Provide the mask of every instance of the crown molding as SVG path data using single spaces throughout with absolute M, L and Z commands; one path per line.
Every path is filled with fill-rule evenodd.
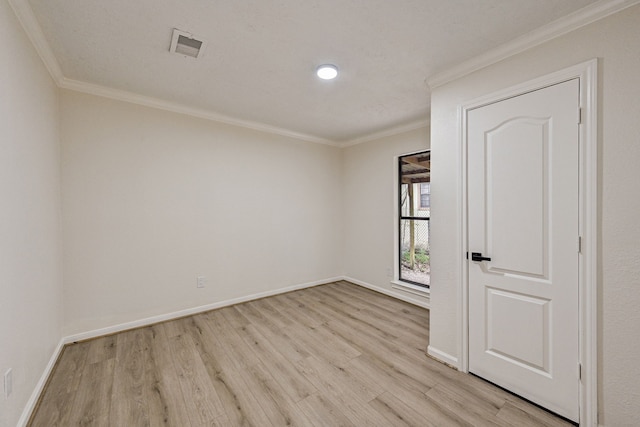
M 100 85 L 80 81 L 66 78 L 62 78 L 59 84 L 61 88 L 131 103 L 176 113 L 183 114 L 195 117 L 267 133 L 275 134 L 300 140 L 327 145 L 336 146 L 340 146 L 337 142 L 330 140 L 277 127 L 257 122 L 243 120 L 219 114 L 207 109 L 197 108 L 153 97 L 146 96 L 131 92 L 115 89 Z
M 26 0 L 7 0 L 13 10 L 17 18 L 37 52 L 54 81 L 59 85 L 61 81 L 64 77 L 59 64 L 50 46 L 45 37 L 32 9 Z
M 58 85 L 60 88 L 107 98 L 186 115 L 254 130 L 297 139 L 309 142 L 344 148 L 355 145 L 429 126 L 430 119 L 420 120 L 397 126 L 350 140 L 339 142 L 293 131 L 257 122 L 247 121 L 219 114 L 206 109 L 200 109 L 173 102 L 94 84 L 62 77 Z
M 339 147 L 348 147 L 428 126 L 429 120 L 421 120 L 341 142 L 301 133 L 257 122 L 243 120 L 223 115 L 209 110 L 191 107 L 173 102 L 66 78 L 30 6 L 26 0 L 7 0 L 30 40 L 56 84 L 62 88 L 137 104 L 223 123 L 310 142 Z M 580 10 L 550 23 L 499 47 L 427 78 L 426 82 L 431 89 L 440 86 L 574 30 L 632 6 L 638 4 L 640 0 L 601 0 Z
M 573 13 L 545 25 L 511 41 L 476 57 L 428 77 L 426 81 L 429 87 L 433 89 L 505 59 L 558 37 L 625 9 L 640 3 L 640 0 L 600 0 Z
M 219 114 L 209 110 L 191 107 L 173 102 L 146 96 L 71 79 L 65 77 L 57 60 L 41 28 L 29 3 L 25 0 L 7 0 L 27 35 L 57 86 L 61 88 L 109 98 L 200 118 L 263 132 L 292 138 L 305 141 L 333 146 L 340 146 L 338 142 L 261 123 L 239 119 Z
M 428 127 L 430 124 L 430 119 L 423 119 L 420 120 L 393 127 L 377 132 L 365 135 L 364 136 L 344 141 L 338 145 L 344 148 L 368 142 L 386 137 L 392 136 L 418 129 Z

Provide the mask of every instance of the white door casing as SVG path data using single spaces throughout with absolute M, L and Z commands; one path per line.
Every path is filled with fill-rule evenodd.
M 575 421 L 579 419 L 579 338 L 578 286 L 579 274 L 578 255 L 579 219 L 578 206 L 579 184 L 579 78 L 470 110 L 467 116 L 468 160 L 468 252 L 478 252 L 491 260 L 469 262 L 469 371 L 489 380 Z
M 458 106 L 459 130 L 459 158 L 460 184 L 458 188 L 459 252 L 460 280 L 458 284 L 458 322 L 459 338 L 458 357 L 429 346 L 429 353 L 435 357 L 455 365 L 463 372 L 469 372 L 469 264 L 465 256 L 469 250 L 468 242 L 467 165 L 467 113 L 476 108 L 576 78 L 580 80 L 580 105 L 581 109 L 579 169 L 579 207 L 581 246 L 579 257 L 579 348 L 581 367 L 580 394 L 580 426 L 598 426 L 598 274 L 599 245 L 598 232 L 598 170 L 599 166 L 598 131 L 598 59 L 592 59 L 514 86 L 507 87 L 466 102 Z

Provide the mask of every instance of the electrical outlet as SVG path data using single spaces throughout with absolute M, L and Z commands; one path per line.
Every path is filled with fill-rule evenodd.
M 206 283 L 206 277 L 202 276 L 197 276 L 197 288 L 204 288 Z
M 5 372 L 4 377 L 4 386 L 5 398 L 7 398 L 11 395 L 12 391 L 12 369 L 9 369 Z
M 386 273 L 387 277 L 392 278 L 393 276 L 393 269 L 390 267 L 386 269 Z

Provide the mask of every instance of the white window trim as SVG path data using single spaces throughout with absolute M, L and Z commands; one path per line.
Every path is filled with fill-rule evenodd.
M 394 162 L 393 169 L 394 178 L 393 181 L 393 231 L 393 278 L 391 284 L 393 288 L 401 290 L 424 297 L 430 297 L 430 288 L 426 288 L 406 282 L 400 280 L 399 261 L 399 225 L 398 227 L 400 213 L 398 203 L 399 193 L 398 195 L 399 184 L 398 180 L 399 176 L 399 171 L 398 166 L 400 157 L 408 156 L 424 152 L 431 149 L 427 147 L 418 150 L 394 156 L 393 161 Z
M 423 297 L 430 297 L 430 289 L 425 287 L 398 280 L 392 280 L 391 282 L 392 288 L 400 290 L 416 295 Z

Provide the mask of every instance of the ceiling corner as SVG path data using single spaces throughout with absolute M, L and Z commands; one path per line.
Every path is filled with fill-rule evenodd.
M 462 62 L 450 68 L 427 77 L 426 82 L 431 90 L 483 68 L 515 55 L 603 18 L 640 3 L 640 0 L 601 0 L 547 24 L 522 36 L 473 58 Z
M 57 86 L 61 86 L 64 78 L 61 68 L 38 22 L 32 9 L 27 0 L 7 0 L 24 30 Z
M 339 144 L 340 147 L 345 148 L 356 145 L 395 135 L 430 126 L 430 120 L 429 118 L 423 119 L 393 127 L 352 139 L 344 141 Z

